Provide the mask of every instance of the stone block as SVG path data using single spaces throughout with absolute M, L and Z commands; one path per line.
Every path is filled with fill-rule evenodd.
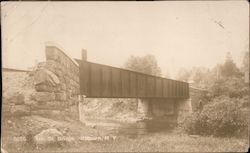
M 7 103 L 11 103 L 16 105 L 20 105 L 24 104 L 25 100 L 25 98 L 23 94 L 18 92 L 14 92 L 16 93 L 11 94 L 11 96 L 5 98 L 6 102 Z
M 32 109 L 31 114 L 34 115 L 47 116 L 50 112 L 50 110 L 33 110 Z
M 68 110 L 69 114 L 68 113 L 69 117 L 76 119 L 79 119 L 79 115 L 78 117 L 79 113 L 78 114 L 79 110 L 78 105 L 72 105 L 74 106 L 70 106 Z
M 61 110 L 65 108 L 65 104 L 64 102 L 56 101 L 51 101 L 49 102 L 45 102 L 42 104 L 32 105 L 31 108 L 33 110 Z
M 13 106 L 4 104 L 2 106 L 2 112 L 5 113 L 10 113 L 11 111 L 11 107 Z
M 40 69 L 46 66 L 47 62 L 39 62 L 37 65 L 37 69 Z
M 38 84 L 36 85 L 35 86 L 35 90 L 39 92 L 53 92 L 54 91 L 54 87 L 46 85 L 47 84 Z
M 58 69 L 57 68 L 54 72 L 60 79 L 60 76 L 63 76 L 63 74 L 62 70 Z
M 31 105 L 29 106 L 35 105 L 39 104 L 38 103 L 36 100 L 35 101 L 31 95 L 30 94 L 29 100 L 25 101 L 25 105 Z
M 74 105 L 78 102 L 71 98 L 67 100 L 67 105 L 70 106 Z
M 46 69 L 41 69 L 37 71 L 34 76 L 34 83 L 35 85 L 42 84 L 55 86 L 59 84 L 60 82 L 59 78 L 52 72 Z
M 55 94 L 51 92 L 36 92 L 34 96 L 35 100 L 40 102 L 44 102 L 51 101 L 55 100 Z
M 46 106 L 51 107 L 53 107 L 55 109 L 61 109 L 66 107 L 66 102 L 58 101 L 49 101 L 51 102 L 48 102 L 47 101 Z
M 47 59 L 46 64 L 43 68 L 44 68 L 51 71 L 51 72 L 55 72 L 57 70 L 55 69 L 60 69 L 61 71 L 61 68 L 59 67 L 57 62 L 53 60 L 48 60 Z
M 64 92 L 60 92 L 62 93 L 55 93 L 55 100 L 61 101 L 65 101 L 66 99 L 66 93 Z
M 53 60 L 57 61 L 58 57 L 58 53 L 56 48 L 52 46 L 47 46 L 46 49 L 46 60 Z
M 66 84 L 61 84 L 61 87 L 63 91 L 66 91 L 67 87 L 66 89 Z
M 25 105 L 14 105 L 13 107 L 12 105 L 10 112 L 12 116 L 21 116 L 30 115 L 30 107 L 29 107 Z
M 59 110 L 47 110 L 43 109 L 45 110 L 34 110 L 30 113 L 33 115 L 37 115 L 42 116 L 47 118 L 56 119 L 64 119 L 65 117 L 65 115 Z

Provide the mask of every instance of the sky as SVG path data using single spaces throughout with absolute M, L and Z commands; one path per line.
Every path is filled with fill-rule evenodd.
M 26 69 L 33 66 L 38 62 L 45 61 L 45 43 L 48 41 L 58 44 L 73 58 L 81 58 L 81 50 L 86 48 L 88 61 L 118 67 L 122 67 L 126 61 L 131 55 L 138 56 L 144 56 L 147 54 L 151 54 L 155 56 L 161 69 L 163 74 L 169 74 L 173 78 L 180 68 L 190 69 L 193 67 L 206 67 L 211 68 L 225 60 L 226 53 L 230 52 L 237 65 L 240 66 L 242 62 L 243 52 L 249 50 L 249 5 L 247 1 L 169 1 L 147 2 L 22 2 L 1 2 L 2 45 L 2 60 L 3 67 L 11 68 Z

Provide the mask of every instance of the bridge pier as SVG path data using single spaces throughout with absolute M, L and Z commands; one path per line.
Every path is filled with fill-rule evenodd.
M 142 99 L 140 98 L 136 101 L 138 101 L 138 106 L 137 104 L 138 108 L 137 106 L 137 112 L 140 117 L 141 118 L 143 119 L 151 117 L 152 113 L 152 110 L 151 103 L 150 99 Z
M 177 119 L 177 123 L 179 124 L 183 122 L 185 118 L 185 116 L 186 116 L 193 112 L 192 107 L 191 98 L 186 98 L 188 99 L 182 99 L 177 101 L 176 110 Z
M 192 98 L 182 99 L 170 99 L 162 98 L 148 99 L 144 98 L 142 99 L 138 99 L 138 104 L 137 111 L 138 115 L 141 120 L 148 119 L 158 124 L 158 122 L 164 126 L 172 125 L 176 125 L 182 123 L 187 115 L 188 115 L 192 112 L 191 99 Z

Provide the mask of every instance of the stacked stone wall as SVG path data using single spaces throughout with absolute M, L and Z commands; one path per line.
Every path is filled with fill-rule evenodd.
M 32 106 L 31 111 L 32 109 L 32 114 L 43 115 L 49 115 L 61 118 L 70 117 L 75 119 L 78 118 L 78 107 L 79 83 L 79 68 L 77 63 L 63 52 L 62 50 L 54 46 L 46 46 L 46 61 L 38 64 L 36 70 L 32 73 L 34 73 L 34 85 L 36 92 L 32 95 L 32 99 L 38 103 Z
M 18 117 L 30 115 L 31 112 L 30 105 L 32 105 L 36 103 L 30 99 L 30 95 L 36 91 L 33 87 L 33 78 L 28 76 L 28 72 L 20 71 L 11 71 L 3 69 L 2 74 L 2 88 L 2 110 L 3 120 L 7 117 Z

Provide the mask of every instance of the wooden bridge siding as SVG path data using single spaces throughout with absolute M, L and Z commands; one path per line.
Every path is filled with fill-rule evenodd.
M 87 89 L 90 87 L 89 76 L 90 75 L 89 72 L 90 72 L 89 67 L 90 64 L 84 61 L 80 62 L 80 74 L 79 78 L 80 77 L 79 81 L 80 83 L 80 91 L 81 93 L 85 93 L 85 95 L 90 95 L 90 92 L 89 91 L 91 90 Z
M 162 92 L 162 85 L 161 78 L 156 78 L 156 95 L 154 96 L 159 97 L 163 97 Z
M 179 82 L 176 81 L 175 83 L 176 85 L 176 96 L 179 97 L 180 97 L 180 91 Z
M 110 92 L 112 88 L 111 87 L 111 70 L 107 67 L 102 67 L 102 93 L 101 95 L 105 97 L 109 97 L 111 96 L 111 92 Z
M 120 80 L 121 75 L 119 70 L 117 69 L 111 69 L 112 73 L 112 95 L 113 97 L 117 97 L 121 96 L 121 78 Z
M 169 92 L 168 85 L 169 83 L 167 79 L 164 79 L 163 82 L 163 97 L 169 97 Z
M 145 76 L 141 74 L 137 74 L 137 84 L 138 88 L 137 86 L 138 91 L 137 89 L 138 95 L 138 97 L 147 97 L 146 92 L 146 76 Z
M 81 93 L 89 97 L 107 97 L 120 98 L 118 97 L 125 98 L 134 98 L 138 97 L 145 98 L 185 98 L 189 97 L 189 90 L 188 83 L 157 77 L 140 73 L 104 65 L 89 62 L 81 61 L 80 64 L 80 87 Z
M 91 95 L 96 96 L 101 95 L 101 73 L 100 69 L 101 67 L 95 64 L 91 64 L 90 67 L 91 65 L 91 72 L 90 70 L 91 74 L 90 82 L 91 84 Z
M 130 96 L 128 97 L 137 97 L 137 75 L 135 73 L 131 73 L 130 71 Z
M 122 89 L 122 97 L 129 97 L 130 95 L 130 73 L 127 71 L 121 71 L 121 75 L 122 87 L 121 85 Z
M 147 78 L 147 90 L 146 90 L 148 98 L 149 97 L 155 97 L 155 78 L 150 76 L 148 77 Z

